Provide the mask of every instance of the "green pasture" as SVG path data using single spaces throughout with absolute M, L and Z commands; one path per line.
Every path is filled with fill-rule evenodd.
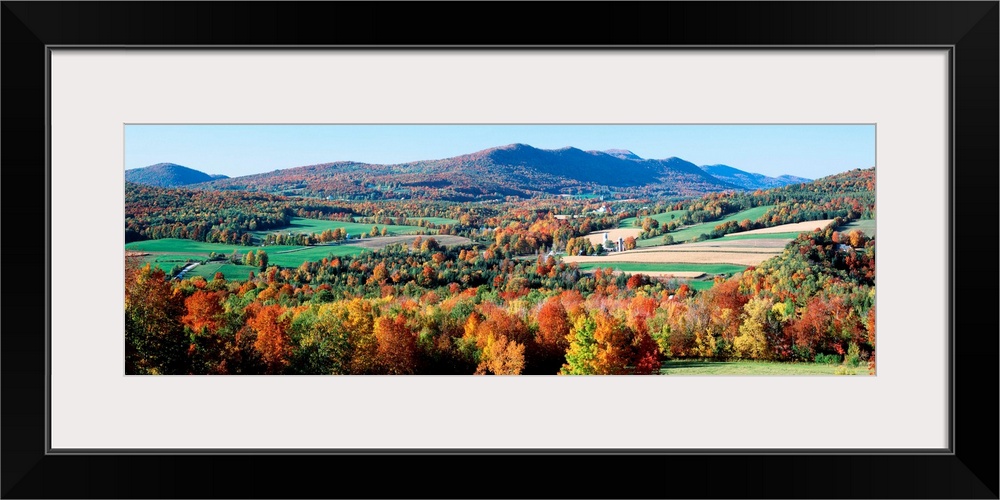
M 360 247 L 346 245 L 338 245 L 334 246 L 294 247 L 301 250 L 278 253 L 274 253 L 268 252 L 269 263 L 283 267 L 295 268 L 299 266 L 304 262 L 317 262 L 330 255 L 339 256 L 357 255 L 366 250 Z
M 416 226 L 406 226 L 386 224 L 378 224 L 347 222 L 301 218 L 296 217 L 291 220 L 289 225 L 285 227 L 251 232 L 255 236 L 260 238 L 272 233 L 317 234 L 329 229 L 343 228 L 352 239 L 363 233 L 368 236 L 373 226 L 377 226 L 380 232 L 385 227 L 390 235 L 416 234 L 427 230 Z
M 283 267 L 297 267 L 307 261 L 311 262 L 318 261 L 331 254 L 335 256 L 356 255 L 362 253 L 365 249 L 356 246 L 346 245 L 291 246 L 284 245 L 276 246 L 255 247 L 209 243 L 180 239 L 163 239 L 129 243 L 125 249 L 166 254 L 164 255 L 153 255 L 144 257 L 144 262 L 152 262 L 167 271 L 189 259 L 201 261 L 206 259 L 212 251 L 228 257 L 235 248 L 240 256 L 244 256 L 247 252 L 262 249 L 267 253 L 269 263 Z M 242 270 L 225 268 L 222 272 L 229 278 L 228 272 L 236 272 L 243 274 Z M 215 271 L 195 271 L 195 275 L 205 273 L 210 279 Z M 196 270 L 203 267 L 199 265 Z
M 648 216 L 643 216 L 640 218 L 644 219 L 648 217 L 653 219 L 660 223 L 661 226 L 674 220 L 679 219 L 688 211 L 685 210 L 676 210 Z M 623 219 L 619 222 L 619 228 L 628 228 L 641 227 L 633 225 L 638 218 L 634 217 Z
M 740 221 L 747 219 L 754 221 L 759 218 L 773 206 L 762 206 L 753 208 L 732 214 L 721 219 L 691 226 L 671 232 L 667 233 L 671 235 L 676 243 L 692 240 L 703 234 L 710 234 L 715 226 L 730 221 Z M 648 239 L 641 239 L 637 241 L 637 246 L 642 247 L 646 247 L 661 246 L 664 234 L 656 237 Z
M 873 219 L 863 219 L 859 220 L 853 221 L 843 226 L 838 227 L 837 231 L 844 233 L 850 232 L 851 230 L 858 229 L 865 233 L 868 237 L 875 237 L 876 231 L 876 221 Z
M 234 249 L 243 254 L 251 250 L 256 251 L 259 247 L 202 242 L 193 240 L 170 238 L 151 240 L 132 242 L 125 245 L 126 250 L 141 251 L 155 253 L 186 254 L 203 254 L 206 258 L 210 252 L 214 252 L 226 255 L 231 254 Z M 263 248 L 268 253 L 284 249 L 297 248 L 293 246 L 272 246 Z
M 838 365 L 833 365 L 803 362 L 736 361 L 722 361 L 691 359 L 676 359 L 662 362 L 660 373 L 664 375 L 729 375 L 734 376 L 753 375 L 768 376 L 801 375 L 807 376 L 822 375 L 834 375 Z M 866 365 L 855 369 L 856 375 L 867 375 L 868 371 Z
M 168 255 L 148 256 L 146 258 L 151 258 L 156 262 L 162 262 L 183 263 L 187 261 L 202 261 L 206 259 L 206 255 L 181 255 L 172 254 Z
M 208 257 L 204 255 L 151 255 L 142 257 L 142 264 L 151 264 L 151 267 L 157 267 L 168 273 L 176 266 L 185 267 L 189 261 L 195 261 L 199 262 L 204 260 Z
M 192 278 L 196 276 L 201 276 L 208 280 L 212 280 L 217 272 L 221 272 L 226 280 L 247 280 L 251 271 L 257 276 L 259 273 L 259 268 L 255 266 L 236 265 L 226 261 L 214 261 L 209 263 L 197 266 L 185 274 L 185 278 Z
M 726 264 L 704 264 L 682 263 L 649 263 L 627 262 L 586 262 L 588 263 L 579 263 L 580 270 L 589 270 L 599 268 L 605 269 L 610 268 L 617 271 L 636 273 L 647 272 L 702 272 L 708 274 L 730 274 L 743 271 L 747 267 L 738 265 Z
M 700 292 L 706 290 L 710 289 L 715 285 L 714 280 L 689 280 L 685 282 L 690 288 Z

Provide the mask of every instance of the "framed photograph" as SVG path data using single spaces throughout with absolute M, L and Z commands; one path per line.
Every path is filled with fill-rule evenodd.
M 995 264 L 973 257 L 972 237 L 958 230 L 997 211 L 998 3 L 695 3 L 583 4 L 555 24 L 629 19 L 631 29 L 566 31 L 563 42 L 515 45 L 486 26 L 541 30 L 557 19 L 512 5 L 473 18 L 483 29 L 445 40 L 444 6 L 428 4 L 113 3 L 5 2 L 3 7 L 8 215 L 43 223 L 45 246 L 8 244 L 8 285 L 36 290 L 10 294 L 3 354 L 3 497 L 303 497 L 309 487 L 228 479 L 256 470 L 292 478 L 303 467 L 328 467 L 342 475 L 383 467 L 401 479 L 378 485 L 353 485 L 322 496 L 399 497 L 446 494 L 482 496 L 896 497 L 997 498 L 996 431 L 973 422 L 995 422 L 996 357 L 995 315 L 961 313 L 958 303 L 988 311 L 996 304 Z M 616 477 L 644 476 L 639 486 L 554 480 L 529 493 L 520 477 L 487 481 L 482 470 L 594 467 Z M 712 19 L 711 29 L 695 29 L 694 19 Z M 705 487 L 677 484 L 701 476 Z

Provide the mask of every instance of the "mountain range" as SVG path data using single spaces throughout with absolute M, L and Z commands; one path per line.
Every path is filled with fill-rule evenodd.
M 811 181 L 811 179 L 788 175 L 784 175 L 774 178 L 760 174 L 747 172 L 725 165 L 718 164 L 712 165 L 699 166 L 702 170 L 720 180 L 747 190 L 765 189 L 793 184 L 797 184 Z
M 362 199 L 422 198 L 464 201 L 496 199 L 506 196 L 527 197 L 558 194 L 618 193 L 641 196 L 689 196 L 728 190 L 755 190 L 805 182 L 809 179 L 791 176 L 770 177 L 722 165 L 698 166 L 680 158 L 645 159 L 627 150 L 586 151 L 572 147 L 550 150 L 536 148 L 523 144 L 510 144 L 450 158 L 389 165 L 344 161 L 283 169 L 265 173 L 237 177 L 213 176 L 175 164 L 162 164 L 126 171 L 126 181 L 161 186 L 185 186 L 200 189 L 259 191 L 286 195 Z

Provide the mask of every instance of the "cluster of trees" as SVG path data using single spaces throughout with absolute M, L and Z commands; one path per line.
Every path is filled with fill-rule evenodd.
M 373 225 L 372 228 L 368 233 L 357 233 L 350 236 L 344 228 L 327 229 L 319 233 L 286 233 L 281 231 L 269 233 L 259 238 L 264 245 L 286 245 L 309 246 L 322 243 L 340 242 L 346 240 L 349 236 L 353 239 L 368 237 L 387 236 L 389 233 L 386 227 L 379 228 Z
M 344 213 L 345 208 L 323 205 L 266 194 L 241 192 L 192 190 L 180 188 L 162 188 L 126 183 L 125 204 L 125 234 L 126 242 L 150 239 L 177 238 L 216 243 L 253 245 L 253 236 L 248 232 L 265 230 L 288 226 L 291 217 L 307 215 L 328 217 L 336 213 Z
M 582 203 L 570 200 L 556 200 L 545 203 L 533 202 L 523 202 L 508 204 L 507 209 L 500 214 L 486 219 L 485 224 L 492 229 L 487 231 L 482 235 L 492 240 L 490 249 L 504 256 L 526 255 L 549 249 L 566 250 L 569 254 L 575 245 L 585 245 L 583 236 L 591 232 L 616 227 L 619 219 L 613 214 L 598 214 L 594 211 L 599 206 L 592 203 Z M 565 216 L 558 219 L 557 215 Z
M 330 299 L 328 284 L 307 295 L 311 299 L 301 300 L 302 288 L 278 281 L 257 283 L 196 279 L 175 283 L 165 280 L 161 270 L 147 268 L 130 269 L 126 283 L 126 368 L 131 374 L 296 374 L 402 374 L 423 373 L 452 374 L 657 373 L 660 348 L 634 318 L 597 298 L 586 302 L 578 291 L 567 291 L 538 300 L 499 300 L 476 288 L 444 294 L 429 290 L 417 298 L 400 295 Z
M 875 323 L 874 244 L 846 251 L 832 241 L 828 230 L 799 238 L 788 247 L 782 256 L 768 261 L 716 286 L 685 303 L 671 304 L 665 308 L 666 323 L 658 340 L 670 356 L 688 356 L 795 361 L 815 360 L 819 356 L 844 356 L 851 349 L 874 370 Z

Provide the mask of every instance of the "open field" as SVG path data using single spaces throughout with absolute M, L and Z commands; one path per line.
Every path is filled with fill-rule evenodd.
M 679 278 L 696 278 L 708 274 L 728 274 L 743 271 L 745 266 L 722 264 L 702 264 L 668 263 L 664 264 L 656 263 L 618 262 L 595 263 L 589 262 L 579 264 L 581 270 L 591 271 L 600 268 L 610 268 L 616 271 L 650 274 L 654 272 L 664 275 L 673 275 Z
M 854 229 L 858 229 L 865 233 L 868 237 L 875 237 L 876 225 L 876 220 L 872 219 L 864 219 L 851 222 L 843 226 L 837 228 L 838 231 L 844 233 L 848 232 Z
M 689 242 L 678 245 L 642 248 L 635 250 L 640 252 L 653 251 L 659 251 L 667 249 L 674 251 L 688 251 L 714 249 L 721 251 L 725 249 L 741 251 L 776 251 L 784 248 L 793 238 L 778 238 L 756 237 L 754 238 L 719 238 L 698 242 Z
M 684 210 L 676 210 L 648 216 L 643 216 L 642 219 L 649 217 L 657 221 L 662 225 L 682 216 L 688 211 Z M 619 224 L 619 228 L 630 228 L 634 227 L 633 225 L 637 219 L 635 216 L 630 218 L 622 219 Z
M 188 261 L 202 261 L 208 258 L 204 255 L 195 255 L 173 254 L 167 255 L 148 255 L 143 258 L 143 262 L 150 262 L 173 265 L 176 264 L 182 264 Z
M 702 291 L 710 289 L 715 285 L 714 280 L 688 280 L 686 283 L 689 287 L 697 291 Z
M 429 230 L 415 226 L 405 226 L 386 224 L 372 224 L 300 218 L 297 217 L 292 219 L 289 226 L 267 230 L 250 232 L 257 237 L 262 237 L 272 233 L 314 234 L 322 233 L 324 230 L 342 228 L 353 238 L 362 233 L 369 234 L 373 226 L 377 226 L 379 230 L 385 228 L 390 235 L 414 234 Z
M 660 373 L 666 375 L 721 375 L 742 376 L 746 375 L 769 376 L 800 375 L 808 376 L 827 375 L 834 375 L 838 365 L 831 365 L 815 363 L 778 362 L 756 361 L 724 361 L 676 359 L 665 361 L 661 366 Z M 867 375 L 868 371 L 866 365 L 855 369 L 857 375 Z
M 777 239 L 756 238 L 752 239 L 738 239 L 732 240 L 716 239 L 699 242 L 692 242 L 676 245 L 653 247 L 639 248 L 625 253 L 668 252 L 675 253 L 698 252 L 710 251 L 715 252 L 761 253 L 778 254 L 787 244 L 790 239 Z
M 649 263 L 662 264 L 672 263 L 685 264 L 732 264 L 742 266 L 755 266 L 768 259 L 781 253 L 781 248 L 764 248 L 738 247 L 719 249 L 708 248 L 682 249 L 675 246 L 647 250 L 622 252 L 604 256 L 563 256 L 562 260 L 568 263 L 575 262 L 579 264 L 590 263 L 602 266 L 606 263 L 615 262 Z
M 332 254 L 334 257 L 349 255 L 357 255 L 365 251 L 361 247 L 350 245 L 331 245 L 327 246 L 321 245 L 322 246 L 302 247 L 296 247 L 296 250 L 272 254 L 268 252 L 269 263 L 283 267 L 294 268 L 299 266 L 304 262 L 314 262 L 319 261 Z
M 284 267 L 297 267 L 306 261 L 318 261 L 330 254 L 337 256 L 361 254 L 366 248 L 351 245 L 287 246 L 277 246 L 255 247 L 201 242 L 181 239 L 162 239 L 128 243 L 126 250 L 142 250 L 154 254 L 145 259 L 158 259 L 167 264 L 165 270 L 169 270 L 174 265 L 189 258 L 196 260 L 204 260 L 212 252 L 228 256 L 235 249 L 241 257 L 247 252 L 262 249 L 268 254 L 269 263 Z M 196 267 L 194 274 L 200 274 Z M 379 240 L 372 237 L 372 241 Z
M 715 241 L 756 240 L 783 240 L 783 245 L 795 239 L 801 232 L 776 232 L 774 233 L 758 234 L 736 233 L 729 234 L 720 239 L 713 240 Z
M 737 233 L 735 234 L 744 235 L 764 235 L 778 233 L 790 232 L 796 234 L 803 232 L 810 232 L 816 229 L 821 229 L 835 221 L 832 219 L 809 221 L 796 223 L 784 224 L 776 226 L 758 229 Z M 733 236 L 728 234 L 726 237 Z
M 386 237 L 369 238 L 358 240 L 354 240 L 344 243 L 344 245 L 374 250 L 384 248 L 389 245 L 401 243 L 409 246 L 419 236 L 388 236 Z M 471 243 L 470 239 L 464 237 L 452 235 L 426 235 L 420 237 L 424 239 L 432 238 L 440 244 L 445 246 L 462 245 Z
M 160 253 L 179 254 L 203 254 L 206 258 L 210 252 L 214 252 L 227 255 L 231 254 L 233 250 L 237 250 L 241 255 L 251 250 L 256 251 L 259 247 L 201 242 L 192 240 L 171 238 L 164 239 L 139 241 L 129 243 L 125 245 L 125 250 L 139 250 L 154 254 Z M 270 246 L 262 248 L 268 253 L 296 248 L 295 246 Z
M 258 268 L 254 266 L 235 265 L 227 261 L 212 261 L 205 264 L 200 264 L 189 271 L 184 277 L 189 279 L 200 275 L 208 280 L 212 280 L 216 272 L 222 272 L 227 280 L 235 279 L 246 280 L 250 271 L 257 273 Z M 152 267 L 158 267 L 168 273 L 176 266 L 186 267 L 188 260 L 200 262 L 207 258 L 203 255 L 171 255 L 151 255 L 143 258 L 143 264 L 150 263 Z
M 148 263 L 155 268 L 157 267 L 168 273 L 176 266 L 184 267 L 189 260 L 199 262 L 205 260 L 208 256 L 190 255 L 148 255 L 143 257 L 141 262 L 143 266 Z
M 673 238 L 675 242 L 681 242 L 697 238 L 699 235 L 711 233 L 715 226 L 730 221 L 741 221 L 745 219 L 749 219 L 753 221 L 759 218 L 773 206 L 768 205 L 754 208 L 735 213 L 718 220 L 688 226 L 669 233 Z M 640 240 L 637 243 L 639 247 L 648 247 L 662 245 L 662 240 L 663 236 Z
M 366 250 L 379 249 L 394 243 L 410 244 L 417 235 L 411 236 L 378 237 L 353 240 L 337 245 L 293 246 L 286 245 L 266 246 L 247 246 L 210 243 L 181 239 L 164 239 L 133 242 L 125 245 L 127 251 L 141 251 L 153 254 L 144 258 L 148 261 L 157 260 L 166 264 L 159 266 L 169 271 L 174 265 L 190 259 L 195 260 L 204 260 L 213 252 L 227 256 L 235 250 L 242 256 L 247 252 L 262 249 L 268 254 L 269 263 L 284 267 L 297 267 L 307 261 L 318 261 L 331 254 L 335 256 L 356 255 Z M 442 245 L 460 245 L 470 243 L 470 239 L 452 235 L 426 235 L 422 238 L 432 237 Z

